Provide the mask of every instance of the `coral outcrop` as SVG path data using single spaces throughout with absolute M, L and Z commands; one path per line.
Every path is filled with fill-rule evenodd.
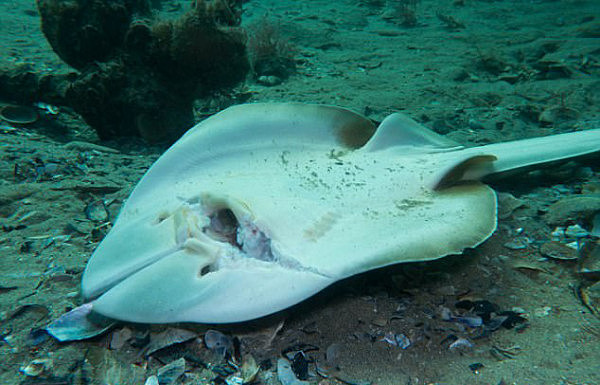
M 209 95 L 217 90 L 234 86 L 245 78 L 249 68 L 244 35 L 239 26 L 241 19 L 241 0 L 196 0 L 188 12 L 173 20 L 161 20 L 155 17 L 153 12 L 160 2 L 147 0 L 37 0 L 42 22 L 42 29 L 53 50 L 68 64 L 78 71 L 78 76 L 72 80 L 66 91 L 66 100 L 97 132 L 102 140 L 118 136 L 138 135 L 151 142 L 173 141 L 194 124 L 192 107 L 193 99 Z

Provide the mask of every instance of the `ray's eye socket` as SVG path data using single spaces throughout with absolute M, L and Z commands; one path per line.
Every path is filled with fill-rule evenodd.
M 204 231 L 221 241 L 229 243 L 236 246 L 239 246 L 236 241 L 236 237 L 239 226 L 239 223 L 233 212 L 229 208 L 220 209 L 209 215 L 210 222 L 209 226 Z
M 200 271 L 200 276 L 204 276 L 214 270 L 212 268 L 210 265 L 207 265 L 203 267 L 202 268 Z
M 170 217 L 170 214 L 167 212 L 161 212 L 158 216 L 156 220 L 156 224 L 160 224 L 161 223 Z

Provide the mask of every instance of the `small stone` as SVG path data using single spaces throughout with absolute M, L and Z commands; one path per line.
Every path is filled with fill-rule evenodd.
M 447 286 L 442 286 L 435 289 L 435 294 L 445 296 L 452 296 L 456 295 L 457 291 L 455 287 L 451 285 L 445 285 Z
M 524 205 L 523 201 L 519 199 L 514 197 L 511 193 L 502 193 L 501 191 L 498 195 L 498 217 L 501 219 L 507 219 L 512 215 L 513 211 L 520 207 Z
M 589 280 L 600 281 L 600 241 L 589 240 L 582 244 L 580 251 L 580 260 L 578 268 L 578 273 L 583 277 Z
M 592 223 L 592 229 L 590 233 L 590 235 L 596 237 L 600 237 L 600 212 L 594 216 Z
M 485 129 L 485 128 L 482 123 L 472 118 L 470 118 L 467 123 L 469 127 L 470 128 L 476 130 L 481 130 Z
M 563 227 L 557 227 L 552 231 L 551 235 L 551 239 L 554 241 L 559 241 L 564 240 L 565 236 L 564 232 L 565 228 Z
M 333 343 L 327 347 L 325 358 L 326 356 L 326 361 L 329 365 L 334 366 L 338 361 L 343 347 L 341 344 L 337 343 Z

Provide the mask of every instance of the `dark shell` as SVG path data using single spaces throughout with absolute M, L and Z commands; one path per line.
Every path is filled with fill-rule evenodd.
M 38 114 L 36 110 L 32 108 L 24 106 L 14 105 L 6 105 L 0 109 L 0 118 L 10 123 L 17 124 L 30 124 L 36 122 L 38 119 Z

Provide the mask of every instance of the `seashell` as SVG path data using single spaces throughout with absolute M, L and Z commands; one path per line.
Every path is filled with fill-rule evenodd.
M 61 341 L 69 341 L 86 339 L 94 337 L 104 333 L 113 326 L 116 322 L 100 315 L 92 312 L 92 303 L 86 303 L 70 311 L 59 318 L 46 327 L 46 331 L 55 338 Z
M 463 350 L 471 348 L 474 346 L 470 341 L 464 338 L 458 338 L 453 342 L 449 345 L 448 349 L 451 350 Z
M 206 331 L 204 338 L 205 343 L 207 348 L 220 356 L 225 357 L 227 353 L 232 353 L 233 347 L 233 342 L 231 338 L 218 331 L 210 329 Z
M 0 110 L 0 118 L 10 123 L 16 124 L 20 124 L 24 125 L 33 123 L 37 121 L 39 116 L 37 112 L 32 108 L 24 106 L 14 105 L 4 105 Z

